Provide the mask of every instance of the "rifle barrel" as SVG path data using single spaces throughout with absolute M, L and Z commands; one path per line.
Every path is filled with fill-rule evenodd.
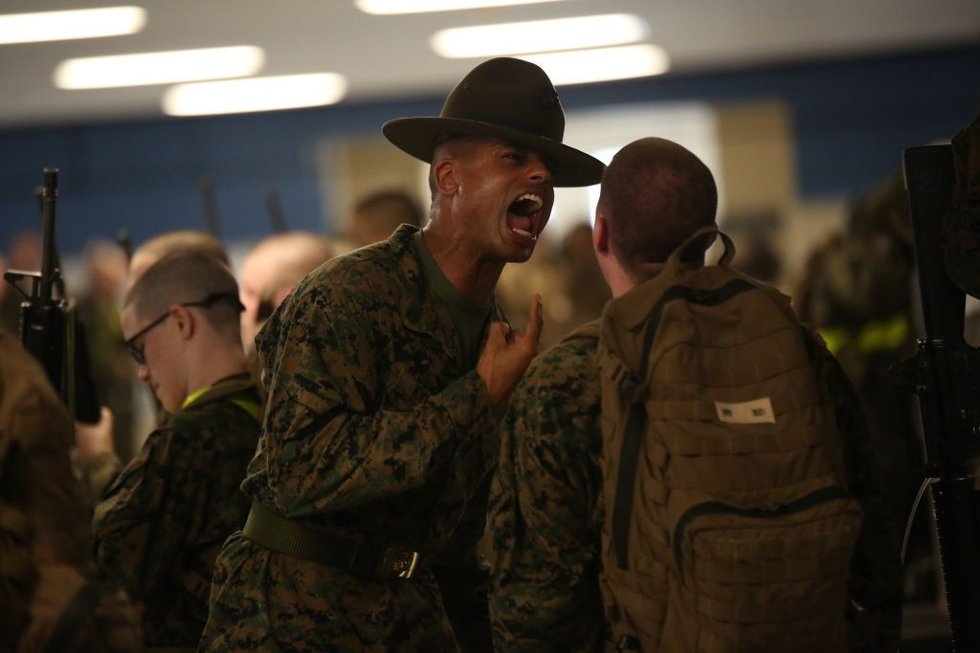
M 55 245 L 54 241 L 55 223 L 55 207 L 57 195 L 58 169 L 54 168 L 45 168 L 43 172 L 43 187 L 41 195 L 43 228 L 43 250 L 41 266 L 40 297 L 46 301 L 52 298 L 54 272 L 56 264 L 54 258 Z
M 220 238 L 220 225 L 214 191 L 214 185 L 210 178 L 205 178 L 200 183 L 200 190 L 202 197 L 207 231 L 216 238 Z

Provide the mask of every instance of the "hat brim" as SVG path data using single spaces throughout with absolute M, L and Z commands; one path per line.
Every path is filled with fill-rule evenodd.
M 520 130 L 475 120 L 438 117 L 409 117 L 390 120 L 383 125 L 382 130 L 387 139 L 400 149 L 416 158 L 431 164 L 437 140 L 442 135 L 453 134 L 495 137 L 538 150 L 554 160 L 557 170 L 553 176 L 554 186 L 565 187 L 589 186 L 600 182 L 605 166 L 602 162 L 588 154 L 557 141 Z

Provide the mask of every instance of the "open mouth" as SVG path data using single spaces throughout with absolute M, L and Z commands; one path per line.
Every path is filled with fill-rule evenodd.
M 543 199 L 538 195 L 531 193 L 525 193 L 519 197 L 509 206 L 507 214 L 507 227 L 516 234 L 531 241 L 537 241 L 537 226 L 540 222 L 539 215 L 544 203 Z

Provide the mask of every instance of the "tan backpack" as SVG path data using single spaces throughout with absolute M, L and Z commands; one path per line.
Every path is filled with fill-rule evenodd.
M 602 588 L 606 612 L 620 650 L 675 653 L 826 653 L 846 650 L 844 627 L 849 562 L 861 524 L 861 509 L 844 489 L 842 450 L 831 403 L 815 374 L 803 329 L 784 294 L 729 267 L 735 248 L 728 236 L 712 227 L 698 231 L 672 254 L 662 273 L 608 304 L 603 314 L 599 351 L 602 373 L 604 510 Z M 726 248 L 718 265 L 689 269 L 682 264 L 682 252 L 711 233 L 718 233 Z

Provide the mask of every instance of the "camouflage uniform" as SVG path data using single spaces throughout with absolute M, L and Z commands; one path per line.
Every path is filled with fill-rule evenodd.
M 502 427 L 500 463 L 493 480 L 488 514 L 487 545 L 491 562 L 490 608 L 495 648 L 501 651 L 601 651 L 607 645 L 599 583 L 602 478 L 599 463 L 601 444 L 600 374 L 596 361 L 598 346 L 598 322 L 592 322 L 534 361 L 516 390 Z M 867 640 L 851 651 L 894 651 L 898 643 L 902 595 L 897 536 L 871 460 L 866 423 L 850 385 L 829 352 L 812 340 L 820 374 L 827 381 L 838 406 L 838 420 L 846 441 L 848 486 L 865 510 L 865 525 L 852 568 L 851 588 L 854 599 L 866 609 L 853 635 Z
M 431 555 L 446 547 L 497 454 L 496 422 L 484 383 L 464 361 L 450 313 L 427 286 L 413 242 L 414 227 L 402 226 L 390 239 L 327 262 L 301 281 L 257 337 L 270 401 L 259 449 L 242 487 L 259 503 L 307 529 L 370 543 L 393 543 L 422 552 L 421 559 L 412 579 L 381 580 L 264 548 L 238 533 L 225 545 L 216 564 L 209 621 L 200 650 L 379 651 L 455 651 L 457 646 L 431 566 Z
M 601 451 L 599 373 L 595 361 L 598 338 L 597 322 L 592 322 L 533 361 L 516 390 L 501 430 L 500 464 L 495 473 L 491 489 L 487 533 L 491 566 L 490 609 L 496 651 L 571 652 L 600 650 L 603 639 L 603 608 L 598 582 L 601 516 L 600 512 L 601 472 L 597 462 Z
M 250 459 L 254 455 L 259 431 L 259 407 L 255 387 L 246 373 L 221 380 L 183 409 L 166 415 L 160 425 L 149 435 L 143 449 L 108 487 L 93 517 L 96 559 L 101 568 L 120 581 L 134 599 L 142 603 L 146 645 L 196 647 L 207 618 L 208 593 L 214 560 L 224 540 L 244 523 L 249 501 L 238 489 Z
M 95 581 L 89 557 L 91 537 L 82 490 L 72 474 L 68 453 L 72 445 L 72 420 L 38 362 L 27 353 L 16 338 L 0 333 L 0 607 L 0 651 L 80 650 L 103 651 L 135 651 L 140 643 L 139 629 L 127 599 L 117 589 Z M 60 623 L 63 637 L 56 644 L 48 642 Z M 65 619 L 66 608 L 74 602 L 81 604 Z

